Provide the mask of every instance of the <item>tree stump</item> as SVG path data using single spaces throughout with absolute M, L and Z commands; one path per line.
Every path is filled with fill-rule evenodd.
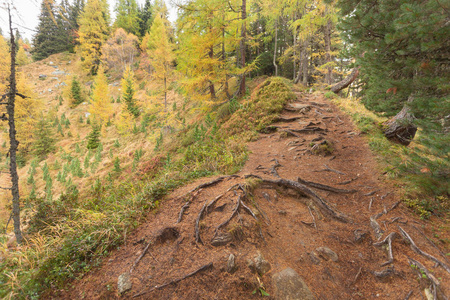
M 413 122 L 415 118 L 411 112 L 409 107 L 405 104 L 401 111 L 395 116 L 384 123 L 384 134 L 386 138 L 392 141 L 403 145 L 408 146 L 415 136 L 417 130 L 417 126 Z M 412 96 L 410 96 L 407 102 L 408 103 L 412 102 Z

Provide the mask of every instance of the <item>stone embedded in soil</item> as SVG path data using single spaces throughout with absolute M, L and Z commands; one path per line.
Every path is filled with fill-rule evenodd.
M 255 256 L 253 260 L 250 259 L 246 261 L 248 266 L 253 272 L 257 272 L 260 275 L 262 275 L 268 272 L 271 268 L 271 266 L 269 262 L 263 258 L 262 254 L 258 251 L 257 255 Z
M 326 247 L 318 247 L 316 250 L 316 251 L 319 255 L 321 257 L 326 260 L 330 259 L 334 262 L 338 261 L 338 256 L 335 252 L 330 249 Z
M 315 299 L 309 288 L 306 284 L 302 278 L 296 271 L 291 268 L 287 268 L 277 273 L 272 276 L 273 283 L 275 288 L 275 299 L 292 300 L 298 299 L 299 300 L 311 300 Z
M 214 237 L 214 238 L 211 242 L 212 245 L 215 246 L 223 246 L 232 241 L 232 237 L 231 234 L 227 233 L 221 233 Z
M 235 261 L 235 256 L 232 254 L 230 254 L 230 255 L 227 262 L 227 272 L 232 274 L 233 273 L 236 271 L 237 267 Z
M 131 289 L 132 285 L 130 277 L 130 274 L 127 272 L 125 272 L 118 277 L 118 290 L 119 294 L 121 294 Z
M 310 259 L 312 263 L 316 265 L 320 264 L 320 260 L 319 260 L 314 252 L 312 252 L 308 254 Z

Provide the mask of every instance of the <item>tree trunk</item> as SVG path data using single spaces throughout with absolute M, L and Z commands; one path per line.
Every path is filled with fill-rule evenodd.
M 225 55 L 226 57 L 225 46 L 225 27 L 223 27 L 222 30 L 222 58 L 223 68 L 225 71 L 226 67 L 226 60 Z M 228 78 L 228 74 L 225 74 L 225 77 L 224 88 L 227 99 L 231 99 L 231 96 L 229 92 Z M 225 23 L 225 19 L 223 19 L 224 24 Z
M 324 29 L 324 39 L 326 55 L 326 63 L 329 64 L 332 62 L 331 51 L 331 28 L 332 24 L 330 19 L 328 19 L 327 23 Z M 327 72 L 325 76 L 325 82 L 330 85 L 333 83 L 332 68 L 332 67 L 328 65 L 327 68 Z M 326 7 L 325 13 L 327 16 L 328 12 L 328 4 Z
M 210 96 L 212 100 L 216 98 L 214 83 L 211 80 L 210 83 L 210 87 L 209 85 L 210 91 Z M 213 59 L 214 54 L 214 50 L 212 45 L 208 54 L 210 59 Z M 213 68 L 211 65 L 211 73 L 213 72 Z
M 400 112 L 395 116 L 384 123 L 384 134 L 386 138 L 392 141 L 403 145 L 408 146 L 415 136 L 417 130 L 417 126 L 413 124 L 415 118 L 410 109 L 408 105 L 410 103 L 414 100 L 413 96 L 409 96 L 408 100 L 405 104 Z
M 276 20 L 275 23 L 275 34 L 274 49 L 273 60 L 273 64 L 275 68 L 275 76 L 278 76 L 278 66 L 276 62 L 277 45 L 278 35 L 278 20 Z
M 246 62 L 245 58 L 246 38 L 246 0 L 242 0 L 241 13 L 241 18 L 243 22 L 241 29 L 240 53 L 241 55 L 241 68 L 244 68 Z M 239 89 L 239 95 L 241 96 L 245 95 L 246 84 L 245 79 L 245 73 L 243 73 L 242 76 Z
M 360 67 L 357 67 L 352 70 L 352 71 L 348 76 L 338 83 L 331 87 L 331 91 L 337 94 L 343 89 L 349 86 L 358 76 Z
M 15 110 L 16 82 L 15 77 L 15 60 L 16 48 L 15 40 L 12 28 L 12 23 L 9 5 L 8 6 L 9 21 L 10 33 L 11 53 L 10 77 L 9 96 L 7 108 L 9 128 L 10 146 L 9 154 L 10 156 L 10 172 L 12 185 L 11 190 L 13 199 L 12 200 L 12 211 L 15 237 L 18 244 L 22 243 L 23 239 L 20 227 L 20 209 L 19 186 L 19 180 L 17 171 L 16 154 L 18 147 L 18 142 L 16 139 L 15 118 L 14 114 Z
M 308 82 L 308 54 L 309 42 L 309 38 L 306 38 L 304 42 L 304 46 L 303 48 L 304 54 L 303 52 L 302 71 L 303 78 L 302 82 L 304 86 L 307 86 Z

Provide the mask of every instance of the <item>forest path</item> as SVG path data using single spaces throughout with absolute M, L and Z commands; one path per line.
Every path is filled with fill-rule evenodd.
M 272 276 L 290 266 L 299 274 L 317 299 L 423 299 L 425 287 L 433 286 L 428 279 L 419 280 L 418 268 L 411 268 L 409 258 L 419 261 L 441 284 L 434 283 L 436 288 L 450 294 L 444 283 L 450 283 L 450 274 L 427 258 L 414 252 L 400 236 L 401 228 L 411 236 L 417 246 L 446 265 L 446 259 L 422 234 L 422 229 L 430 236 L 423 222 L 400 205 L 393 189 L 384 183 L 365 139 L 358 131 L 347 116 L 321 95 L 297 93 L 298 99 L 287 105 L 279 120 L 255 141 L 249 144 L 249 160 L 236 176 L 204 178 L 177 190 L 164 200 L 156 213 L 149 214 L 147 221 L 127 237 L 126 243 L 104 260 L 102 265 L 64 291 L 54 291 L 48 298 L 61 299 L 199 299 L 255 299 L 261 297 L 258 288 L 264 289 L 274 300 L 278 294 Z M 118 277 L 123 273 L 129 274 L 132 289 L 119 296 L 117 285 Z M 261 253 L 256 268 L 261 275 L 254 273 L 247 263 Z M 231 272 L 227 271 L 230 254 L 234 254 L 236 267 Z M 392 244 L 393 261 L 389 262 L 388 243 Z M 373 244 L 386 239 L 386 243 L 377 247 Z M 299 177 L 303 184 L 294 185 Z

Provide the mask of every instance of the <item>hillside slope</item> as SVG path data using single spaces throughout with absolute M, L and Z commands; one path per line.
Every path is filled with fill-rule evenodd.
M 175 191 L 162 202 L 157 212 L 149 214 L 145 223 L 126 237 L 125 245 L 114 251 L 100 266 L 66 289 L 49 291 L 43 298 L 64 299 L 232 299 L 254 299 L 267 294 L 276 299 L 421 299 L 433 297 L 433 292 L 439 300 L 449 294 L 450 273 L 448 260 L 438 247 L 425 236 L 432 236 L 431 227 L 416 217 L 400 203 L 392 186 L 385 183 L 364 138 L 345 115 L 319 94 L 297 93 L 297 99 L 286 106 L 279 120 L 249 145 L 250 155 L 243 169 L 234 176 L 214 177 L 199 180 Z M 279 272 L 291 267 L 302 277 L 310 292 L 299 283 L 282 288 Z M 130 278 L 132 288 L 120 296 L 117 284 L 119 279 Z M 407 244 L 414 240 L 417 252 Z M 231 264 L 230 255 L 234 255 L 235 268 Z M 421 250 L 429 256 L 417 254 Z M 293 298 L 287 298 L 287 293 L 292 293 Z

